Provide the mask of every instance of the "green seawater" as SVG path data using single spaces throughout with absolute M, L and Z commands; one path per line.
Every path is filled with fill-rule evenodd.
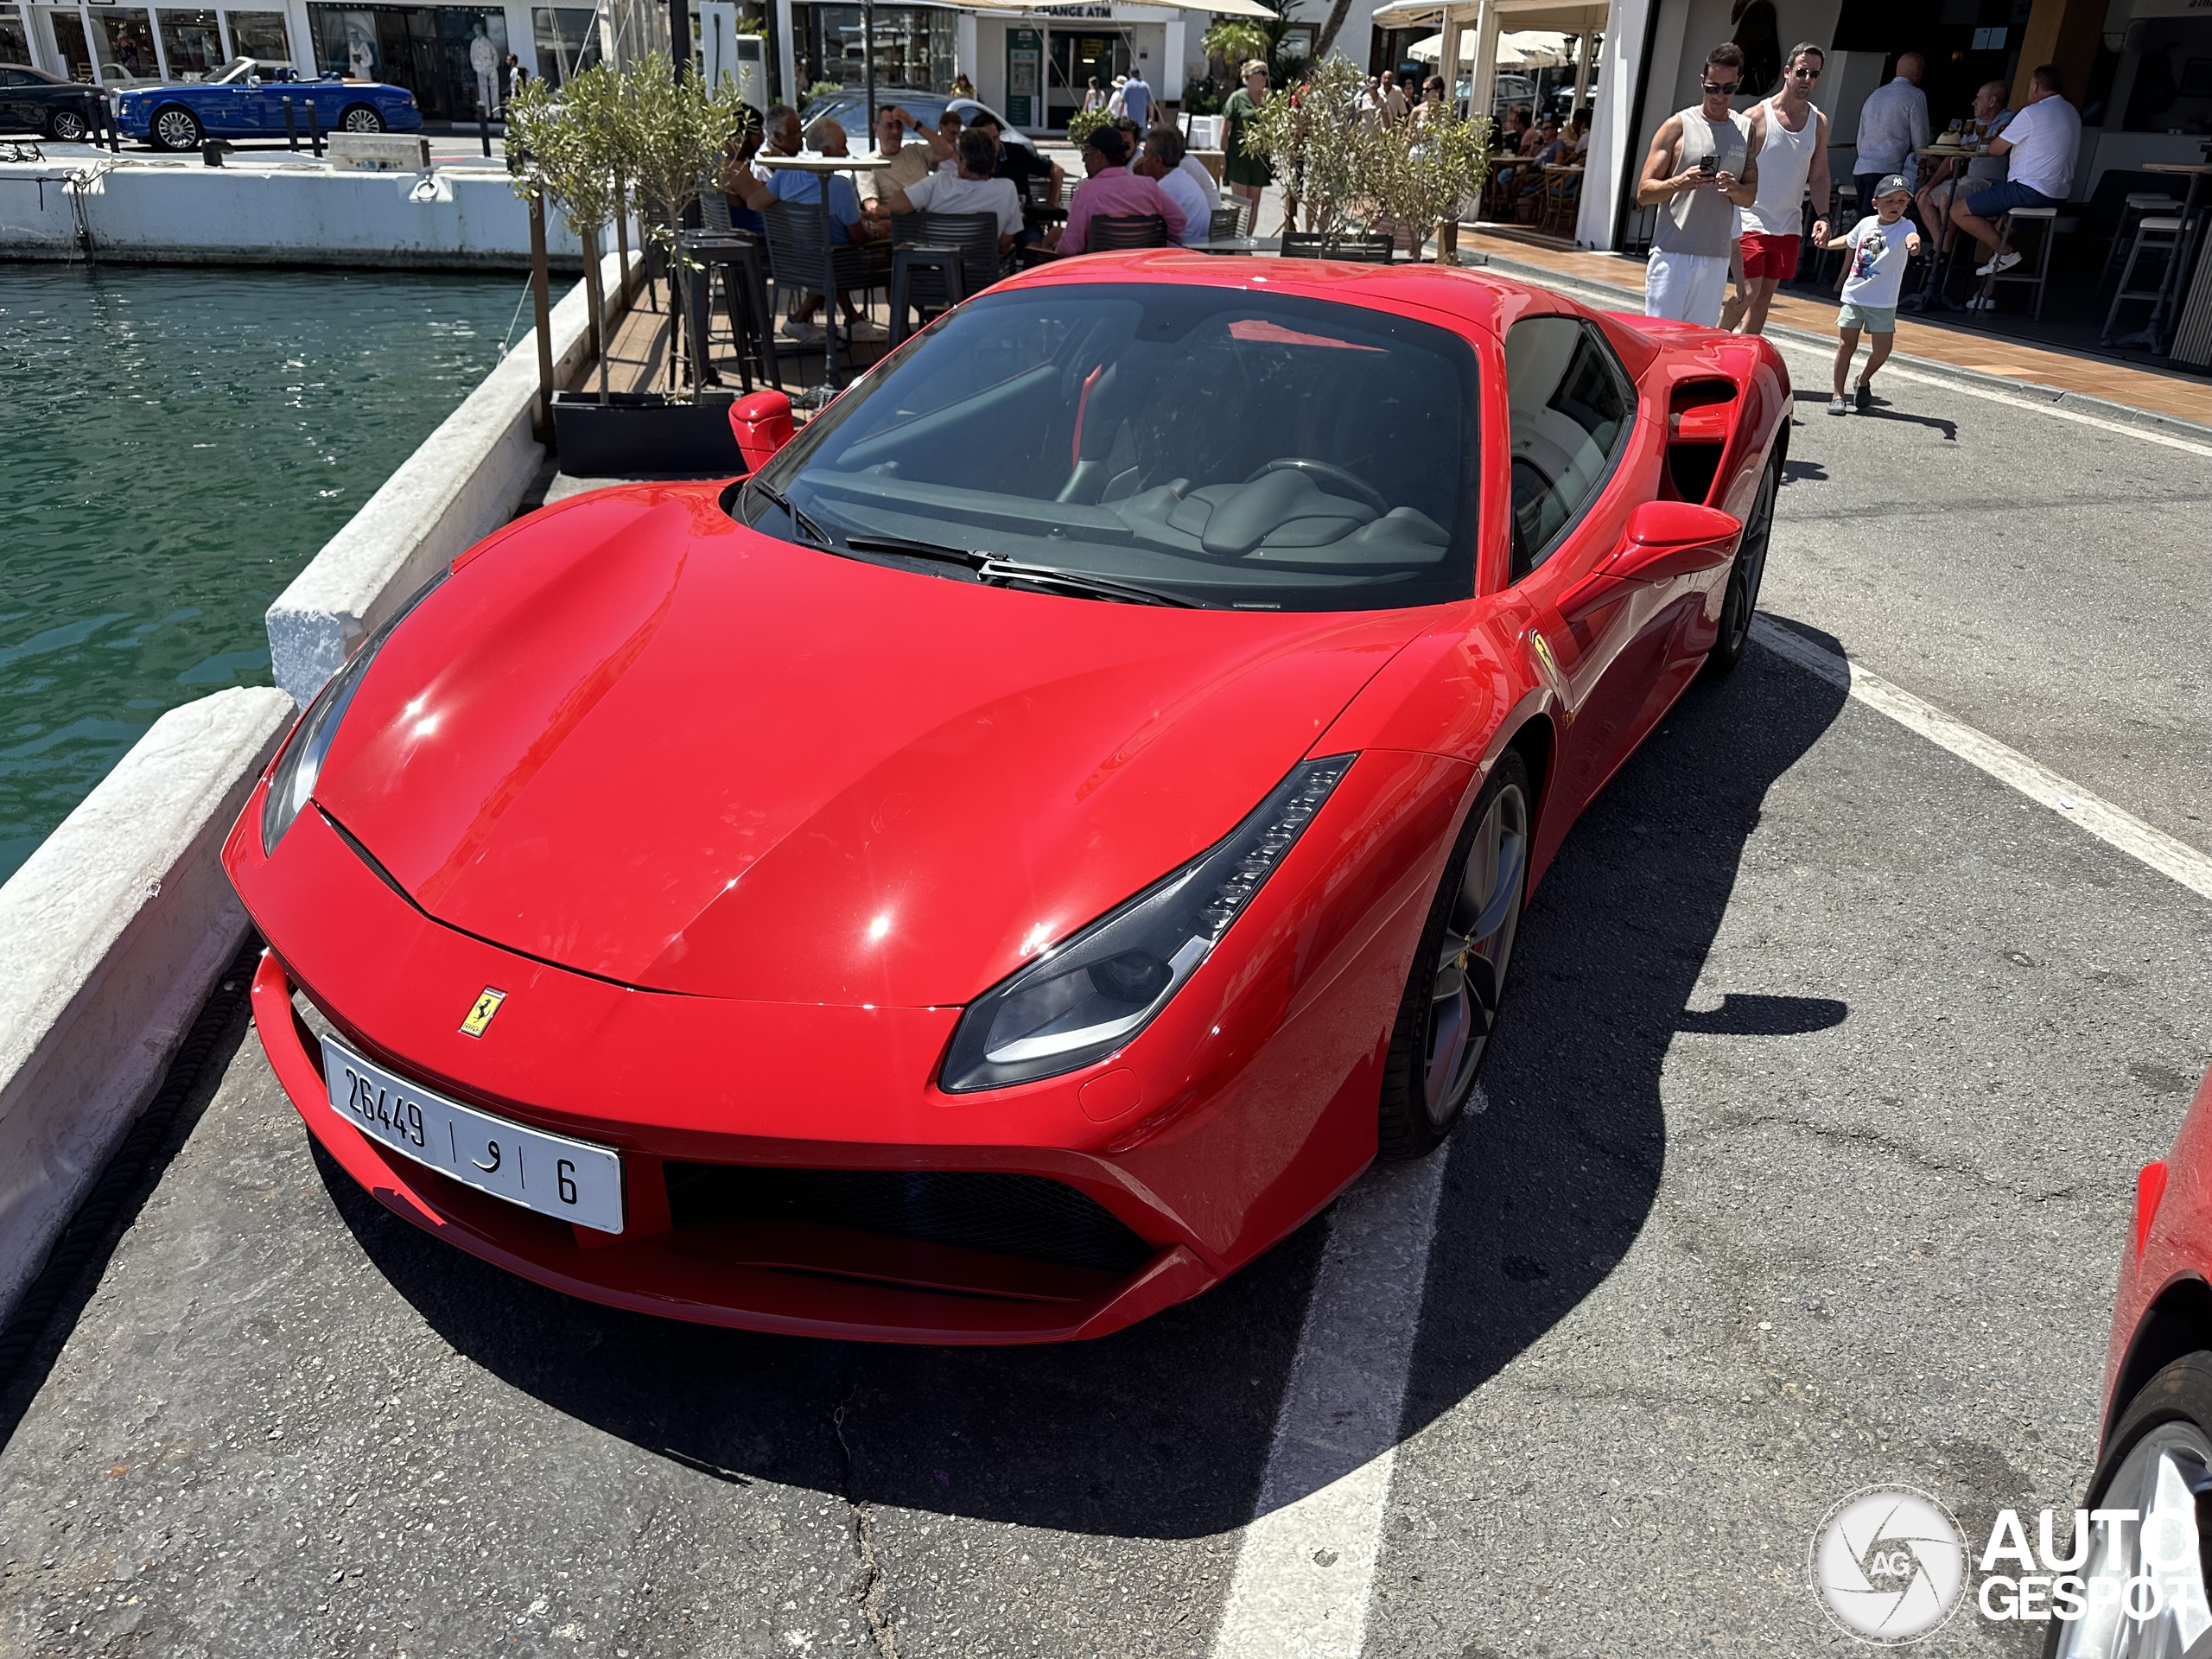
M 0 880 L 7 878 L 164 710 L 231 685 L 270 683 L 264 611 L 286 584 L 497 361 L 524 289 L 521 276 L 267 272 L 0 264 Z

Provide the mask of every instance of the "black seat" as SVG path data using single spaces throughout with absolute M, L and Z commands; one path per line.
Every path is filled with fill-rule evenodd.
M 1393 262 L 1394 241 L 1389 233 L 1347 234 L 1287 231 L 1281 236 L 1281 256 L 1287 258 L 1327 259 L 1386 264 Z
M 817 203 L 779 200 L 761 210 L 768 246 L 769 277 L 780 302 L 785 290 L 823 295 L 825 319 L 834 324 L 838 314 L 832 294 L 869 289 L 880 280 L 876 264 L 864 247 L 824 242 L 824 219 Z
M 710 347 L 713 286 L 719 273 L 726 316 L 731 329 L 744 390 L 753 391 L 754 374 L 780 390 L 783 386 L 773 346 L 773 313 L 767 301 L 763 251 L 756 238 L 739 230 L 685 232 L 683 246 L 699 267 L 692 275 L 690 306 L 700 339 Z M 709 385 L 717 380 L 709 365 L 706 378 Z
M 932 311 L 941 312 L 996 282 L 1003 269 L 998 250 L 999 224 L 995 213 L 922 213 L 893 215 L 889 335 L 894 344 L 906 337 L 909 311 L 919 310 L 925 321 Z
M 1237 237 L 1242 234 L 1243 204 L 1236 203 L 1212 208 L 1210 217 L 1209 239 L 1222 239 Z
M 1097 216 L 1090 220 L 1086 243 L 1088 251 L 1103 251 L 1170 246 L 1165 219 L 1159 214 Z

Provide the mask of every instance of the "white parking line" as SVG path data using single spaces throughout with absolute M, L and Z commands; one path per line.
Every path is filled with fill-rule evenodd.
M 1847 690 L 1851 696 L 2019 791 L 2104 842 L 2207 899 L 2212 899 L 2212 859 L 2016 751 L 1950 716 L 1904 690 L 1760 615 L 1754 618 L 1751 635 L 1761 645 Z
M 1448 1147 L 1417 1162 L 1377 1166 L 1338 1201 L 1281 1408 L 1254 1520 L 1244 1529 L 1230 1589 L 1211 1652 L 1216 1659 L 1357 1659 L 1361 1653 L 1446 1154 Z

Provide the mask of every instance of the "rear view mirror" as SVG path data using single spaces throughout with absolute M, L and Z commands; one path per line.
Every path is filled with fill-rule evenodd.
M 760 391 L 739 400 L 731 406 L 730 421 L 733 432 L 749 473 L 760 471 L 791 438 L 795 430 L 790 398 L 781 391 Z

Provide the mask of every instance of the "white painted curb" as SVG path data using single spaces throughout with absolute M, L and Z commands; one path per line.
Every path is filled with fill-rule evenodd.
M 343 664 L 364 636 L 378 626 L 440 567 L 511 519 L 545 454 L 532 434 L 532 407 L 538 389 L 534 330 L 524 337 L 455 411 L 410 456 L 278 597 L 265 616 L 276 683 L 302 707 Z M 588 306 L 582 283 L 553 308 L 550 330 L 556 384 L 565 383 L 587 359 Z M 620 256 L 610 253 L 602 263 L 603 293 L 610 308 L 616 307 Z
M 159 1085 L 177 1046 L 246 931 L 247 918 L 219 863 L 219 848 L 296 710 L 276 688 L 234 688 L 167 712 L 0 889 L 0 1311 L 13 1306 L 115 1147 Z

